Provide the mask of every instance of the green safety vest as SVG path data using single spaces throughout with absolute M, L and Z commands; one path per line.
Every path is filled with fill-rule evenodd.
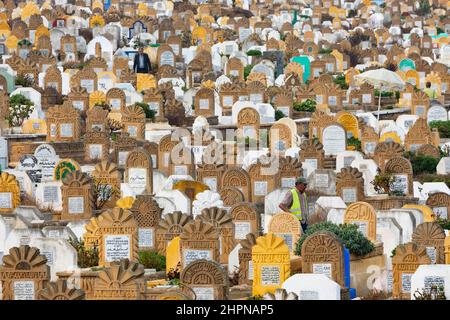
M 291 214 L 292 214 L 300 221 L 302 220 L 302 216 L 301 205 L 297 189 L 294 188 L 290 190 L 293 199 L 292 204 L 289 210 Z M 307 201 L 307 200 L 306 195 L 305 193 L 304 195 L 304 200 Z M 307 202 L 306 203 L 306 209 L 307 207 Z

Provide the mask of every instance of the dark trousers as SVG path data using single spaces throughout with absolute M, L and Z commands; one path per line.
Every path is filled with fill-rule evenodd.
M 149 73 L 149 70 L 145 68 L 141 69 L 142 68 L 137 68 L 136 73 Z
M 303 232 L 306 232 L 308 225 L 309 224 L 305 223 L 301 222 L 301 225 Z

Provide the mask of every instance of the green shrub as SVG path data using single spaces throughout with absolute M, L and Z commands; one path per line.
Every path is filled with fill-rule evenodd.
M 285 117 L 284 113 L 280 110 L 275 110 L 275 119 L 276 121 L 280 119 Z
M 339 74 L 333 79 L 334 83 L 340 86 L 341 88 L 342 89 L 347 90 L 349 87 L 346 82 L 345 79 L 345 75 L 343 74 Z
M 294 102 L 293 107 L 294 110 L 299 111 L 309 112 L 313 112 L 316 110 L 316 106 L 317 104 L 315 100 L 310 99 L 306 99 L 305 101 L 300 103 L 296 102 Z
M 442 228 L 446 230 L 450 230 L 450 219 L 443 219 L 439 217 L 436 220 L 436 221 Z
M 250 50 L 245 53 L 249 56 L 261 56 L 262 54 L 262 52 L 258 50 Z
M 152 121 L 155 119 L 156 111 L 150 108 L 149 105 L 149 104 L 142 102 L 136 102 L 135 105 L 141 107 L 145 113 L 147 119 L 151 119 Z
M 394 92 L 386 91 L 382 91 L 381 93 L 381 97 L 392 97 L 396 94 Z M 381 92 L 377 89 L 375 89 L 375 96 L 378 97 L 379 97 L 380 93 Z
M 347 146 L 354 146 L 357 151 L 360 151 L 361 149 L 361 141 L 358 139 L 354 137 L 352 137 L 347 139 Z
M 8 114 L 5 118 L 8 122 L 9 126 L 13 127 L 17 126 L 21 126 L 24 120 L 28 119 L 33 111 L 34 107 L 34 103 L 23 95 L 21 94 L 16 94 L 11 96 L 9 100 L 9 110 Z
M 436 173 L 436 167 L 440 160 L 440 158 L 436 158 L 428 156 L 420 155 L 415 155 L 415 154 L 411 152 L 407 152 L 403 155 L 410 160 L 413 170 L 414 175 L 425 173 Z
M 32 87 L 34 84 L 34 80 L 28 75 L 18 75 L 15 79 L 15 85 L 17 86 L 28 87 Z
M 299 256 L 301 255 L 301 247 L 306 238 L 316 232 L 321 231 L 329 231 L 335 234 L 343 243 L 348 250 L 353 254 L 357 256 L 363 256 L 373 251 L 374 247 L 371 241 L 369 240 L 359 231 L 357 226 L 352 224 L 342 224 L 338 225 L 330 222 L 322 222 L 309 226 L 306 231 L 303 235 L 298 241 L 296 247 L 295 254 Z
M 330 54 L 333 50 L 334 49 L 326 48 L 321 48 L 318 53 L 321 54 Z
M 251 72 L 251 71 L 253 67 L 254 66 L 250 64 L 244 67 L 244 79 L 247 80 L 247 78 Z
M 149 268 L 156 269 L 156 271 L 166 270 L 166 257 L 157 253 L 158 252 L 152 251 L 139 251 L 138 255 L 139 257 L 138 259 L 140 264 L 142 264 L 145 268 Z
M 77 252 L 78 260 L 78 267 L 83 268 L 89 268 L 98 266 L 99 262 L 99 252 L 97 247 L 95 246 L 91 249 L 87 249 L 86 250 L 84 241 L 81 239 L 77 241 L 78 240 L 69 239 L 69 243 L 74 247 Z
M 441 138 L 450 138 L 450 121 L 432 121 L 429 123 L 429 127 L 432 128 L 437 128 Z
M 445 292 L 444 290 L 444 286 L 439 286 L 433 285 L 429 288 L 425 288 L 421 290 L 423 291 L 416 290 L 413 294 L 415 298 L 415 300 L 446 300 Z

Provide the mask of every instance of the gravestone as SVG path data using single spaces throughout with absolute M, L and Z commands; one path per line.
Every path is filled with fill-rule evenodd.
M 294 252 L 299 238 L 301 237 L 302 231 L 299 220 L 294 216 L 290 213 L 283 212 L 273 215 L 268 228 L 268 232 L 274 233 L 278 237 L 284 238 L 285 243 L 288 247 L 291 254 Z
M 98 129 L 94 129 L 94 131 L 90 131 L 85 133 L 83 137 L 84 147 L 84 159 L 85 163 L 95 163 L 103 160 L 107 160 L 109 156 L 110 135 L 106 132 Z
M 324 169 L 319 169 L 308 175 L 308 180 L 307 178 L 308 186 L 308 190 L 314 190 L 322 195 L 336 195 L 336 174 L 334 170 Z
M 153 185 L 152 181 L 153 177 L 152 161 L 150 156 L 146 150 L 142 148 L 137 148 L 132 151 L 128 153 L 125 164 L 124 180 L 136 194 L 151 194 Z
M 430 206 L 437 217 L 441 218 L 442 219 L 448 219 L 449 217 L 448 213 L 450 212 L 450 195 L 444 192 L 435 192 L 433 193 L 428 195 L 428 197 L 426 201 L 426 205 Z
M 284 282 L 282 287 L 287 291 L 295 294 L 298 296 L 298 300 L 341 300 L 341 286 L 326 276 L 322 274 L 295 274 L 289 278 Z
M 190 263 L 200 259 L 205 259 L 209 261 L 219 261 L 220 256 L 219 249 L 219 233 L 216 227 L 199 217 L 197 217 L 193 222 L 188 223 L 183 227 L 183 231 L 180 235 L 181 265 L 182 269 L 189 265 Z
M 85 219 L 90 219 L 92 216 L 95 203 L 94 195 L 94 191 L 91 178 L 86 174 L 80 171 L 68 172 L 62 180 L 63 185 L 61 187 L 63 210 L 60 219 L 69 221 Z
M 2 300 L 37 300 L 37 292 L 45 287 L 50 278 L 50 268 L 47 264 L 47 259 L 44 255 L 40 253 L 39 249 L 25 245 L 18 247 L 14 247 L 9 250 L 9 254 L 3 256 L 0 268 L 0 279 L 2 286 Z
M 236 240 L 242 240 L 246 239 L 247 235 L 251 233 L 255 234 L 259 234 L 260 230 L 260 222 L 259 215 L 257 211 L 255 206 L 251 203 L 246 202 L 242 202 L 234 205 L 230 208 L 229 213 L 231 214 L 232 220 L 234 224 L 234 231 L 235 229 L 234 238 Z
M 80 112 L 69 104 L 65 103 L 64 105 L 60 106 L 56 106 L 49 108 L 46 114 L 47 128 L 47 141 L 54 142 L 74 142 L 79 141 L 81 132 Z
M 145 271 L 142 265 L 134 262 L 130 262 L 127 258 L 119 261 L 114 262 L 109 266 L 102 270 L 94 280 L 92 299 L 95 300 L 145 300 L 144 293 L 146 288 L 146 284 L 144 276 Z
M 373 242 L 377 241 L 376 240 L 376 234 L 377 218 L 375 210 L 369 203 L 363 202 L 354 202 L 349 205 L 345 211 L 344 218 L 344 223 L 353 224 L 357 225 L 359 230 L 365 237 Z
M 387 173 L 392 174 L 395 180 L 391 183 L 390 188 L 391 191 L 396 191 L 406 196 L 409 196 L 413 194 L 413 173 L 412 166 L 409 160 L 405 158 L 401 157 L 396 157 L 387 161 L 381 172 L 385 174 Z
M 246 238 L 240 242 L 241 247 L 238 252 L 239 262 L 239 285 L 245 284 L 249 285 L 253 284 L 254 273 L 252 257 L 252 247 L 256 244 L 256 240 L 257 236 L 252 233 L 246 235 Z
M 416 301 L 414 293 L 418 291 L 424 291 L 428 292 L 432 291 L 433 287 L 437 288 L 442 287 L 444 293 L 446 297 L 450 296 L 450 289 L 449 291 L 450 283 L 449 284 L 450 276 L 450 266 L 446 265 L 421 265 L 415 272 L 411 278 L 411 299 Z
M 60 279 L 55 282 L 51 282 L 47 283 L 43 289 L 38 292 L 38 300 L 85 300 L 86 296 L 84 290 L 80 289 L 73 288 L 69 288 L 66 280 L 60 280 Z
M 47 144 L 41 144 L 34 150 L 34 155 L 38 161 L 37 163 L 41 170 L 41 182 L 49 181 L 53 181 L 53 175 L 54 169 L 56 165 L 59 160 L 59 156 L 56 153 L 55 149 L 51 145 Z
M 138 240 L 138 225 L 131 211 L 116 207 L 116 208 L 103 211 L 98 218 L 96 218 L 98 228 L 96 232 L 98 236 L 99 258 L 99 266 L 110 266 L 112 262 L 118 261 L 123 259 L 136 260 L 138 256 L 139 245 Z
M 252 248 L 253 276 L 253 286 L 252 295 L 263 295 L 267 293 L 273 293 L 276 289 L 280 288 L 282 284 L 290 275 L 290 256 L 289 249 L 282 238 L 276 236 L 272 233 L 268 233 L 267 235 L 256 238 L 256 243 Z
M 301 148 L 300 155 L 300 160 L 302 163 L 309 164 L 314 170 L 323 168 L 325 151 L 324 151 L 323 146 L 319 141 L 310 139 L 303 141 L 300 147 Z M 307 172 L 307 175 L 311 174 L 313 172 Z
M 394 298 L 410 299 L 411 291 L 411 278 L 420 265 L 430 264 L 431 260 L 427 254 L 425 247 L 412 243 L 408 243 L 403 245 L 399 245 L 395 250 L 395 254 L 392 259 L 393 271 L 393 279 L 392 294 Z
M 162 210 L 154 199 L 151 195 L 138 195 L 135 200 L 130 210 L 133 214 L 138 226 L 138 244 L 140 250 L 156 250 L 156 238 L 155 234 L 161 218 L 161 214 Z
M 336 235 L 328 231 L 318 231 L 306 238 L 303 243 L 301 248 L 302 264 L 302 273 L 306 273 L 323 274 L 343 287 L 345 286 L 344 277 L 344 249 L 342 244 Z
M 188 264 L 182 271 L 180 277 L 180 283 L 183 287 L 185 286 L 193 290 L 196 296 L 196 300 L 226 300 L 228 297 L 228 276 L 224 268 L 218 262 L 203 259 L 199 259 Z
M 120 192 L 121 174 L 118 168 L 115 163 L 109 162 L 106 159 L 95 165 L 94 171 L 91 173 L 93 180 L 95 186 L 96 184 L 97 192 L 97 199 L 94 200 L 102 205 L 102 208 L 113 208 L 116 202 L 120 197 Z
M 206 222 L 210 223 L 216 227 L 219 234 L 219 241 L 220 263 L 228 263 L 228 256 L 235 246 L 234 235 L 234 225 L 231 214 L 230 214 L 224 209 L 216 207 L 211 208 L 206 208 L 201 211 L 201 215 L 199 217 L 203 219 Z
M 337 124 L 333 124 L 324 128 L 322 134 L 322 141 L 324 150 L 326 155 L 337 155 L 338 153 L 346 150 L 346 136 L 345 129 L 341 126 Z
M 364 195 L 364 181 L 363 174 L 357 168 L 347 167 L 343 167 L 340 172 L 336 176 L 336 194 L 342 198 L 345 203 L 350 203 L 363 200 L 365 196 Z
M 431 260 L 431 264 L 441 264 L 445 263 L 444 245 L 445 235 L 444 229 L 436 222 L 425 222 L 418 225 L 414 231 L 412 235 L 412 242 L 418 245 L 420 245 L 426 248 L 426 252 Z
M 0 175 L 0 213 L 12 213 L 15 208 L 20 204 L 20 191 L 19 184 L 15 176 L 6 172 L 2 172 Z
M 184 226 L 193 221 L 192 216 L 183 213 L 179 211 L 176 211 L 165 215 L 159 220 L 159 224 L 156 229 L 156 247 L 157 251 L 161 254 L 165 254 L 168 243 L 175 238 L 180 236 L 183 231 Z

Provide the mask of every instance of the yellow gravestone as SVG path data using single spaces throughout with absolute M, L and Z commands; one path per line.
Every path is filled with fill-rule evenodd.
M 407 204 L 403 206 L 403 208 L 416 209 L 422 212 L 424 220 L 424 222 L 433 222 L 436 220 L 436 216 L 435 214 L 430 207 L 426 205 Z
M 445 264 L 450 264 L 450 236 L 446 236 L 445 241 L 444 239 L 444 244 L 445 260 Z
M 338 51 L 335 49 L 331 52 L 331 56 L 332 55 L 335 57 L 337 65 L 337 70 L 338 72 L 342 72 L 344 71 L 343 64 L 343 54 Z
M 14 50 L 17 49 L 18 42 L 18 38 L 16 36 L 12 35 L 8 37 L 5 42 L 6 47 L 10 50 Z
M 407 71 L 406 71 L 404 80 L 407 82 L 408 82 L 417 87 L 419 87 L 420 81 L 419 75 L 417 71 L 412 69 Z
M 44 26 L 45 25 L 41 25 L 36 29 L 35 36 L 35 43 L 37 43 L 37 40 L 42 36 L 46 36 L 50 37 L 50 33 L 49 29 Z
M 397 143 L 401 144 L 401 139 L 396 132 L 387 132 L 383 134 L 382 134 L 379 140 L 379 142 L 392 141 L 396 142 Z
M 180 241 L 180 237 L 174 237 L 168 244 L 166 250 L 166 274 L 167 274 L 172 271 L 177 270 L 177 267 L 181 266 L 181 260 Z
M 24 21 L 26 20 L 34 14 L 40 15 L 40 11 L 36 4 L 32 2 L 28 2 L 25 6 L 22 11 L 21 17 L 22 21 Z
M 192 43 L 195 44 L 203 44 L 207 42 L 206 40 L 207 32 L 205 28 L 201 27 L 195 27 L 193 31 L 192 32 Z
M 359 139 L 359 133 L 358 120 L 355 116 L 350 113 L 346 112 L 344 112 L 338 116 L 337 121 L 339 123 L 343 126 L 347 133 L 347 134 L 351 133 L 351 134 L 354 138 Z
M 154 76 L 149 74 L 138 73 L 137 76 L 137 91 L 140 92 L 147 89 L 152 88 L 156 88 L 156 80 Z
M 103 27 L 105 25 L 105 21 L 103 17 L 99 15 L 96 15 L 92 17 L 89 22 L 90 26 L 90 28 L 93 28 L 97 26 Z
M 102 103 L 106 101 L 106 96 L 104 92 L 100 91 L 93 91 L 89 96 L 89 107 L 92 108 L 97 103 Z
M 22 125 L 22 129 L 24 134 L 46 134 L 47 132 L 47 128 L 46 121 L 43 119 L 28 119 L 24 121 Z
M 0 197 L 1 195 L 3 205 L 0 209 L 0 213 L 11 213 L 20 203 L 20 191 L 19 184 L 14 175 L 4 172 L 0 173 Z
M 116 206 L 123 209 L 131 209 L 135 200 L 136 199 L 130 196 L 128 196 L 123 198 L 122 198 L 116 201 Z
M 256 238 L 256 243 L 252 249 L 252 263 L 253 277 L 253 288 L 252 293 L 254 296 L 259 295 L 263 295 L 268 292 L 274 293 L 276 289 L 280 288 L 285 280 L 290 277 L 290 255 L 289 248 L 284 242 L 283 238 L 275 236 L 273 233 L 268 233 L 267 235 Z
M 207 185 L 203 183 L 198 181 L 186 180 L 181 180 L 177 182 L 172 186 L 173 191 L 174 190 L 178 190 L 184 193 L 193 201 L 196 197 L 197 194 L 206 190 L 210 190 L 210 189 Z
M 148 12 L 148 8 L 146 4 L 144 3 L 139 3 L 138 6 L 138 15 L 141 16 L 147 16 Z
M 344 216 L 344 223 L 349 224 L 354 224 L 358 226 L 358 230 L 362 232 L 366 238 L 373 242 L 376 242 L 376 222 L 377 224 L 376 216 L 376 212 L 372 205 L 366 202 L 359 201 L 361 202 L 355 202 L 350 204 L 345 211 Z

